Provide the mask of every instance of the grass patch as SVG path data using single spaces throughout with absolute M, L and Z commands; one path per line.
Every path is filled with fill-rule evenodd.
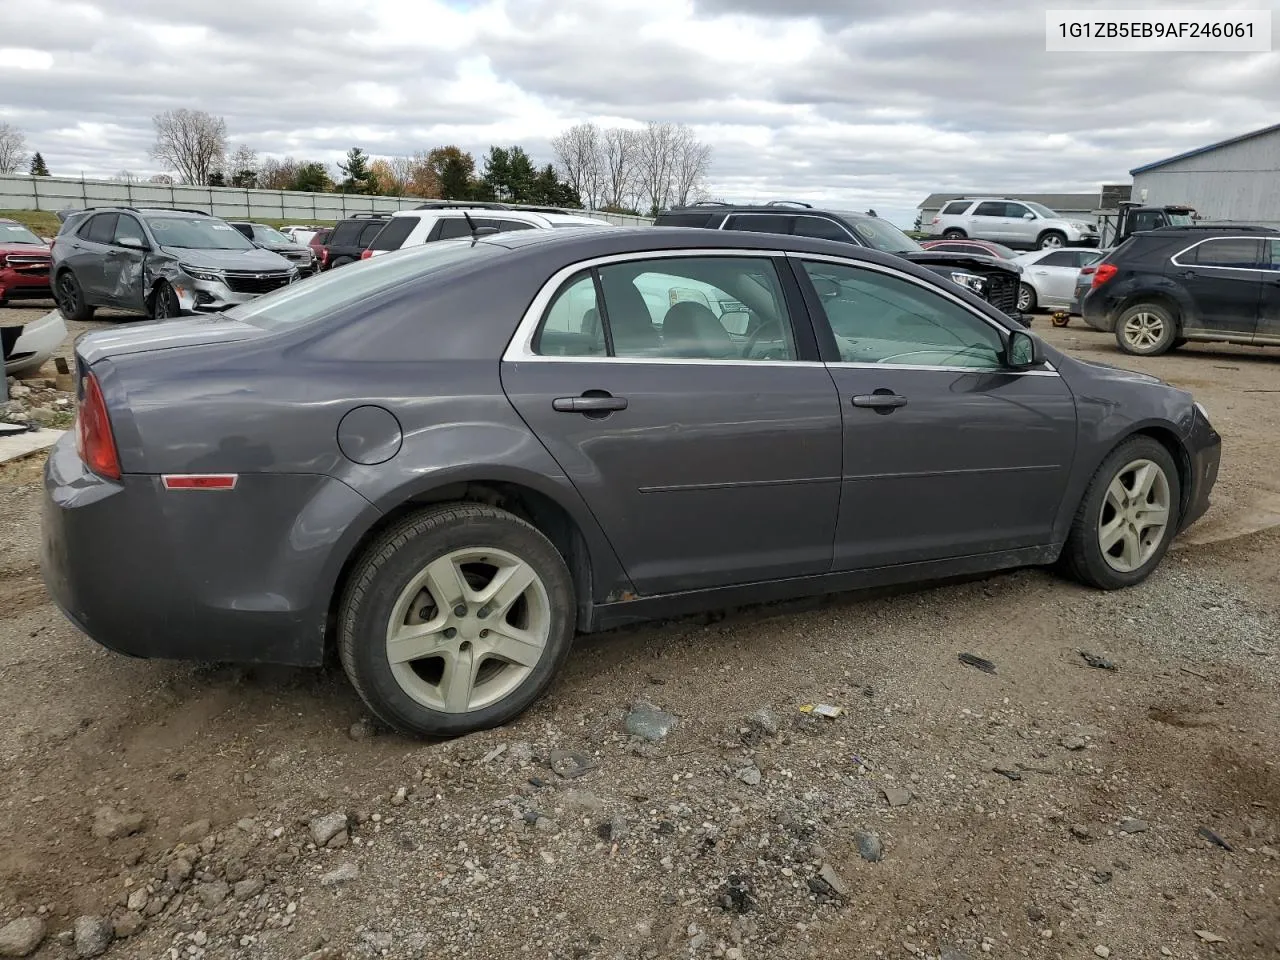
M 52 237 L 56 235 L 61 224 L 55 212 L 39 210 L 0 210 L 0 219 L 10 219 L 21 223 L 40 236 Z M 322 220 L 310 221 L 295 219 L 255 218 L 253 222 L 261 223 L 276 228 L 296 224 L 311 222 L 321 225 L 331 225 L 337 222 L 333 220 Z

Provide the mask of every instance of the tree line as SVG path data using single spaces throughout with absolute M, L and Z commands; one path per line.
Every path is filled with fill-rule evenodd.
M 261 157 L 251 146 L 231 144 L 225 119 L 202 111 L 182 108 L 155 115 L 152 156 L 175 174 L 154 175 L 151 182 L 280 190 L 419 197 L 426 199 L 498 201 L 650 214 L 703 197 L 712 152 L 686 125 L 652 123 L 640 128 L 600 128 L 590 122 L 573 126 L 551 140 L 557 162 L 538 165 L 521 145 L 493 146 L 480 159 L 455 145 L 440 146 L 406 156 L 372 157 L 360 147 L 352 147 L 335 169 L 322 161 L 291 157 Z M 15 172 L 28 162 L 24 135 L 16 128 L 0 122 L 0 173 Z M 48 176 L 50 171 L 38 151 L 30 160 L 31 176 Z M 126 170 L 115 175 L 119 180 L 136 181 L 141 178 Z

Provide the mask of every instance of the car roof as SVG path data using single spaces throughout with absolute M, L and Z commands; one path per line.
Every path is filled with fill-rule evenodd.
M 1189 225 L 1170 225 L 1157 228 L 1152 230 L 1140 232 L 1134 236 L 1143 235 L 1161 237 L 1170 237 L 1192 235 L 1203 233 L 1228 233 L 1267 235 L 1280 234 L 1280 230 L 1274 228 L 1254 225 L 1210 224 L 1193 224 Z

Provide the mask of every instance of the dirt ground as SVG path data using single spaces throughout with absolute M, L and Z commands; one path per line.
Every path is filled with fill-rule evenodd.
M 368 957 L 742 958 L 925 957 L 1280 958 L 1280 469 L 1280 352 L 1201 346 L 1142 362 L 1076 321 L 1056 331 L 1041 314 L 1034 327 L 1074 354 L 1146 371 L 1196 391 L 1225 440 L 1215 504 L 1145 585 L 1116 594 L 1093 593 L 1039 569 L 892 594 L 854 595 L 587 637 L 546 699 L 511 726 L 449 743 L 416 743 L 372 727 L 340 671 L 250 669 L 128 660 L 92 645 L 49 604 L 37 571 L 39 460 L 0 468 L 0 927 L 23 916 L 45 937 L 34 956 L 191 957 L 287 960 Z M 629 738 L 624 719 L 636 701 L 648 701 L 679 720 L 662 740 Z M 960 663 L 961 652 L 993 660 L 994 675 Z M 844 708 L 833 720 L 799 710 L 816 702 Z M 1087 666 L 1082 651 L 1112 661 L 1113 670 Z

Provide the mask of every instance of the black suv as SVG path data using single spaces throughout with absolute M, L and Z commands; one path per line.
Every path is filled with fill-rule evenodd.
M 1019 265 L 995 257 L 927 250 L 889 222 L 874 215 L 816 208 L 804 202 L 777 200 L 761 206 L 727 204 L 715 201 L 706 201 L 660 213 L 654 225 L 731 230 L 801 236 L 854 244 L 902 256 L 969 289 L 1007 315 L 1029 327 L 1030 319 L 1017 310 L 1021 270 Z
M 325 270 L 345 265 L 358 260 L 390 218 L 390 214 L 376 213 L 354 215 L 338 222 L 332 230 L 327 241 L 320 249 L 321 269 Z
M 1172 226 L 1135 234 L 1093 267 L 1092 285 L 1083 298 L 1082 315 L 1091 328 L 1114 333 L 1121 349 L 1129 354 L 1156 356 L 1189 341 L 1212 341 L 1259 345 L 1280 345 L 1280 231 L 1268 227 L 1222 226 Z

